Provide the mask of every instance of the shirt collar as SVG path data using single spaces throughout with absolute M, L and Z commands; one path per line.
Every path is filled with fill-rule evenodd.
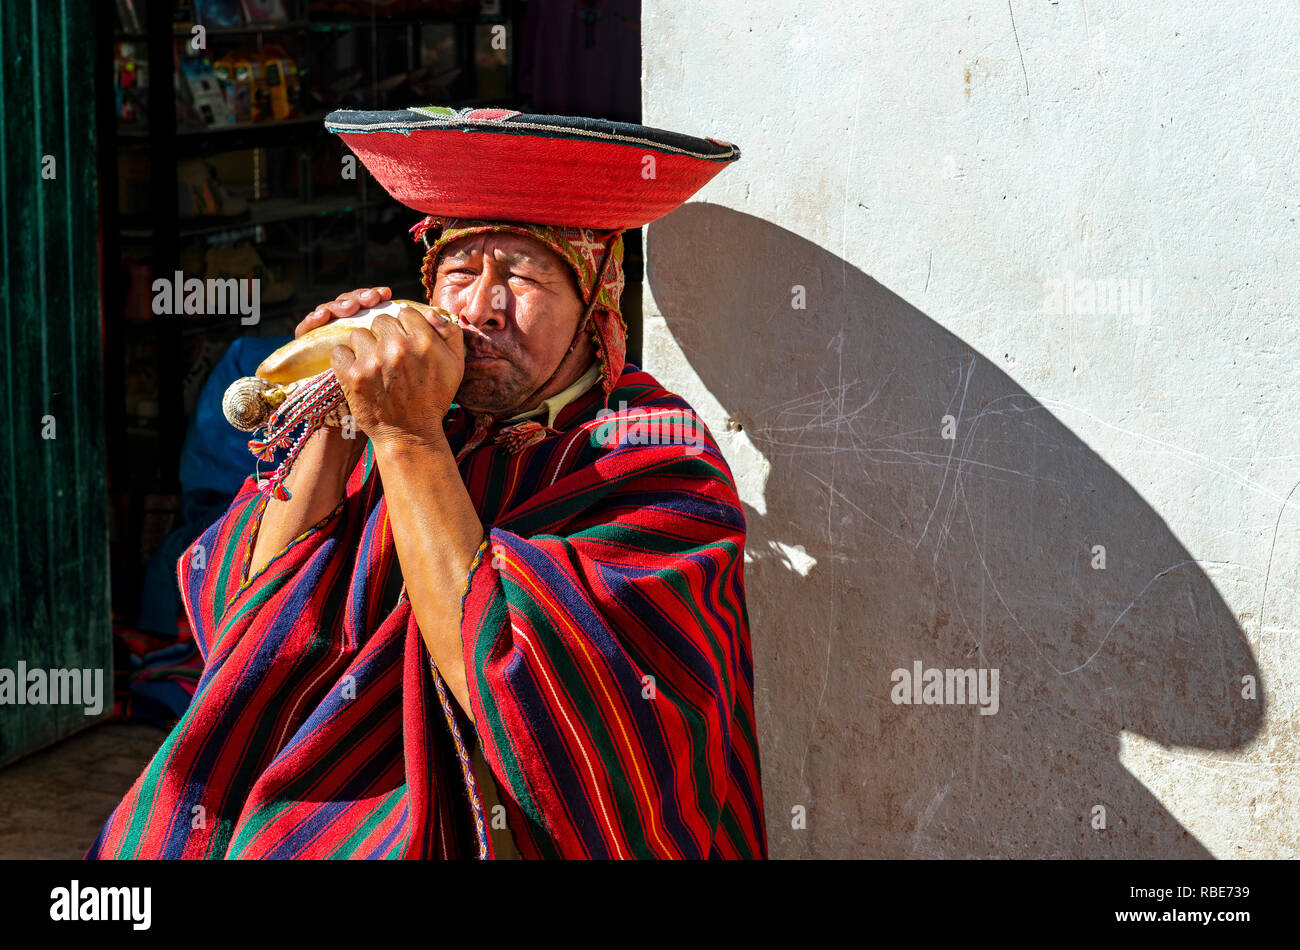
M 553 428 L 556 419 L 563 408 L 589 389 L 599 379 L 599 364 L 595 360 L 581 377 L 565 389 L 546 399 L 535 409 L 520 413 L 503 421 L 503 425 L 509 425 L 546 414 L 546 427 Z

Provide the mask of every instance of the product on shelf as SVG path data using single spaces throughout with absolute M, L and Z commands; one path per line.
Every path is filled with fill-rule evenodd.
M 237 122 L 260 121 L 272 117 L 271 96 L 266 79 L 266 63 L 258 53 L 241 50 L 237 50 L 226 54 L 214 63 L 214 73 L 225 90 Z
M 207 28 L 231 28 L 245 25 L 240 0 L 194 0 L 194 19 Z
M 228 124 L 235 121 L 235 114 L 228 101 L 222 85 L 216 74 L 211 60 L 206 56 L 188 56 L 182 58 L 180 64 L 194 111 L 205 124 L 210 126 Z
M 280 44 L 267 44 L 262 51 L 262 59 L 268 92 L 271 115 L 276 120 L 288 118 L 297 114 L 296 104 L 299 100 L 299 76 L 296 62 Z
M 252 121 L 264 121 L 272 117 L 270 90 L 267 83 L 265 62 L 257 52 L 244 53 L 250 76 L 252 95 Z
M 214 74 L 222 86 L 236 122 L 249 122 L 252 117 L 252 93 L 251 74 L 246 65 L 241 70 L 242 55 L 231 52 L 214 62 Z
M 127 123 L 140 122 L 146 113 L 145 107 L 148 94 L 148 73 L 147 58 L 137 52 L 137 44 L 126 42 L 115 43 L 114 58 L 114 76 L 115 110 L 117 117 Z

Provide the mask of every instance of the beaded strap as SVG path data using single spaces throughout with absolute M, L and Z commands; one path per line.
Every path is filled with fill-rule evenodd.
M 293 465 L 310 438 L 346 400 L 336 375 L 332 370 L 325 370 L 298 386 L 274 412 L 266 422 L 264 438 L 249 441 L 249 450 L 263 461 L 270 461 L 278 449 L 288 447 L 289 451 L 284 460 L 259 487 L 263 494 L 270 494 L 282 501 L 290 499 L 291 494 L 283 484 Z M 295 439 L 293 433 L 299 430 Z
M 263 437 L 249 441 L 249 450 L 262 461 L 270 461 L 278 449 L 289 447 L 287 456 L 268 477 L 259 480 L 259 491 L 283 501 L 292 498 L 284 483 L 298 457 L 312 435 L 322 427 L 339 423 L 339 411 L 346 408 L 346 400 L 336 375 L 329 369 L 304 382 L 293 391 L 268 419 Z M 492 440 L 514 454 L 558 432 L 531 420 L 500 429 Z M 473 434 L 456 456 L 458 462 L 486 439 L 491 429 L 490 417 L 476 416 Z

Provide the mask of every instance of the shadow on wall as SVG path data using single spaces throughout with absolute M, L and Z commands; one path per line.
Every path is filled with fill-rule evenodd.
M 778 857 L 1210 857 L 1209 853 L 1119 761 L 1121 729 L 1170 745 L 1224 750 L 1247 742 L 1263 722 L 1263 683 L 1244 636 L 1214 587 L 1155 511 L 1103 460 L 1003 372 L 932 319 L 832 253 L 766 221 L 711 204 L 690 204 L 649 227 L 648 277 L 658 308 L 691 367 L 770 465 L 762 513 L 750 506 L 746 584 L 753 635 L 758 723 L 770 849 Z M 999 709 L 983 716 L 977 706 L 895 704 L 891 673 L 922 667 L 998 669 Z M 1240 697 L 1245 675 L 1256 677 L 1258 702 Z M 806 287 L 807 310 L 792 310 L 792 286 Z M 806 829 L 791 827 L 798 804 L 806 807 Z M 1105 547 L 1105 569 L 1094 568 L 1094 544 Z M 942 438 L 945 415 L 953 416 L 952 439 Z M 1106 827 L 1093 828 L 1101 805 Z

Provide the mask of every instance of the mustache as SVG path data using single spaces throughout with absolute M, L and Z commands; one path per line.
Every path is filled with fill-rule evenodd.
M 457 313 L 456 320 L 462 332 L 465 359 L 495 358 L 510 361 L 519 353 L 518 345 L 507 337 L 504 333 L 495 338 Z
M 508 359 L 511 354 L 507 351 L 483 341 L 482 337 L 471 336 L 467 334 L 464 340 L 464 351 L 465 359 L 474 359 L 489 358 Z

